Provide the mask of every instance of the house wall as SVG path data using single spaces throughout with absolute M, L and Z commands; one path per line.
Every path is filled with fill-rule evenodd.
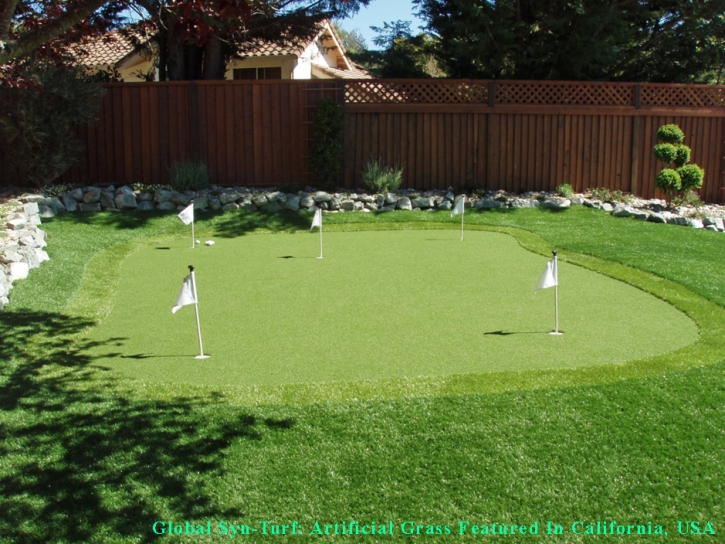
M 225 76 L 225 80 L 233 80 L 233 70 L 236 68 L 250 68 L 273 67 L 281 67 L 282 71 L 282 79 L 296 79 L 293 75 L 296 65 L 296 55 L 287 55 L 283 56 L 250 57 L 243 59 L 234 59 L 227 65 L 227 69 Z
M 305 50 L 299 58 L 293 75 L 293 79 L 315 79 L 320 78 L 325 79 L 332 77 L 313 72 L 312 67 L 314 65 L 337 68 L 338 66 L 337 57 L 332 51 L 325 47 L 322 39 L 316 39 Z

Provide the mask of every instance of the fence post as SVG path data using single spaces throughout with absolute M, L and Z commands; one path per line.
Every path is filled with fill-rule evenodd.
M 493 81 L 489 81 L 488 86 L 488 106 L 490 107 L 494 107 L 495 103 L 495 82 Z
M 642 84 L 639 83 L 635 84 L 634 95 L 634 105 L 635 109 L 640 109 L 641 105 L 641 85 Z

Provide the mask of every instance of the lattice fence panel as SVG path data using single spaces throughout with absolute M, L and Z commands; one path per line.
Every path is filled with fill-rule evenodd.
M 725 88 L 721 87 L 676 87 L 660 85 L 643 85 L 641 89 L 641 105 L 653 107 L 725 107 Z
M 488 100 L 487 82 L 475 83 L 438 81 L 434 82 L 400 82 L 376 80 L 365 81 L 345 82 L 345 102 L 349 104 L 367 104 L 374 103 L 397 104 L 462 104 L 481 103 L 486 104 Z
M 634 102 L 634 85 L 581 84 L 526 82 L 497 82 L 495 86 L 495 104 L 500 105 L 508 104 L 531 105 L 565 105 L 588 106 L 632 106 Z

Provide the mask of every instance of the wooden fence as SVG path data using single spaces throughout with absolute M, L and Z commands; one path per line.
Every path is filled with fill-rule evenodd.
M 403 166 L 405 186 L 428 189 L 469 184 L 512 191 L 550 190 L 560 183 L 570 183 L 577 191 L 602 186 L 648 197 L 659 196 L 653 181 L 660 167 L 652 153 L 658 127 L 667 123 L 679 123 L 693 152 L 692 160 L 707 171 L 701 197 L 712 202 L 724 202 L 725 86 L 571 82 L 447 80 L 263 81 L 140 83 L 108 85 L 99 122 L 95 127 L 83 127 L 77 131 L 88 147 L 84 159 L 61 178 L 65 183 L 166 183 L 169 166 L 179 159 L 199 158 L 207 163 L 213 181 L 219 185 L 267 186 L 296 183 L 315 183 L 306 166 L 313 139 L 312 124 L 317 103 L 325 96 L 345 104 L 345 163 L 341 183 L 350 188 L 361 186 L 361 172 L 372 157 Z M 9 183 L 6 171 L 0 168 L 0 182 Z

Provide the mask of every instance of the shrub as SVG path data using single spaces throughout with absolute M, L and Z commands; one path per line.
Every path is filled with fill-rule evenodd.
M 385 164 L 380 159 L 372 159 L 367 162 L 366 168 L 362 175 L 362 181 L 373 193 L 384 193 L 394 191 L 399 188 L 402 182 L 402 170 L 397 167 L 391 167 Z
M 664 143 L 662 144 L 658 144 L 654 146 L 654 153 L 657 159 L 663 162 L 664 164 L 669 165 L 677 159 L 678 155 L 678 147 L 672 144 L 668 143 Z
M 560 196 L 569 199 L 571 199 L 574 193 L 572 186 L 568 183 L 564 183 L 557 186 L 555 192 Z
M 698 193 L 690 190 L 686 192 L 681 196 L 673 197 L 672 202 L 673 206 L 684 206 L 693 207 L 697 209 L 701 208 L 704 204 L 700 199 Z M 692 213 L 689 217 L 693 217 Z
M 681 181 L 681 191 L 690 191 L 694 189 L 698 189 L 702 186 L 704 177 L 704 170 L 695 164 L 687 164 L 677 169 L 677 173 L 679 174 Z
M 594 200 L 599 200 L 603 202 L 614 201 L 612 193 L 609 189 L 603 188 L 590 189 L 589 194 L 590 198 Z
M 663 169 L 657 176 L 655 180 L 655 186 L 667 194 L 680 190 L 681 186 L 681 182 L 680 175 L 675 170 L 669 169 Z
M 336 187 L 342 168 L 343 151 L 344 119 L 341 105 L 331 99 L 327 98 L 320 101 L 317 107 L 314 123 L 314 135 L 315 141 L 310 151 L 310 166 L 322 188 L 329 189 Z
M 209 187 L 209 175 L 207 167 L 203 162 L 197 161 L 177 161 L 169 168 L 169 183 L 174 189 L 179 191 L 204 189 Z
M 684 140 L 684 134 L 677 124 L 670 124 L 659 127 L 657 135 L 658 139 L 671 144 L 681 144 Z
M 30 61 L 21 69 L 23 78 L 38 83 L 30 88 L 6 89 L 2 98 L 3 105 L 0 115 L 0 142 L 6 150 L 11 169 L 15 175 L 24 177 L 22 184 L 27 180 L 29 184 L 40 187 L 53 181 L 78 161 L 79 154 L 84 150 L 84 145 L 75 137 L 74 128 L 79 125 L 96 122 L 104 90 L 100 83 L 92 83 L 83 79 L 83 70 L 76 68 L 67 71 L 54 66 Z
M 677 145 L 677 155 L 674 160 L 675 166 L 681 167 L 686 164 L 689 163 L 691 155 L 691 149 L 687 146 L 683 144 Z

